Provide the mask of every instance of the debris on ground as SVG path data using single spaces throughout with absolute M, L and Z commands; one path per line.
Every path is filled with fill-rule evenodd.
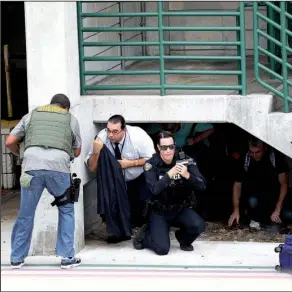
M 201 240 L 218 241 L 227 241 L 250 242 L 283 242 L 285 235 L 281 234 L 278 232 L 270 232 L 263 229 L 259 231 L 251 231 L 248 226 L 241 226 L 233 228 L 230 228 L 225 224 L 221 222 L 206 222 L 206 230 L 200 237 Z
M 227 224 L 223 222 L 206 222 L 206 229 L 204 233 L 197 240 L 214 241 L 222 241 L 245 242 L 268 242 L 283 243 L 286 234 L 279 234 L 279 232 L 273 232 L 265 230 L 255 231 L 251 231 L 248 226 L 241 226 L 233 228 L 228 228 Z M 106 240 L 107 236 L 105 223 L 100 224 L 102 225 L 97 226 L 93 232 L 86 236 L 87 239 L 102 240 Z M 175 239 L 174 233 L 177 228 L 170 228 L 170 238 Z M 139 228 L 134 228 L 133 235 L 134 235 L 138 232 Z

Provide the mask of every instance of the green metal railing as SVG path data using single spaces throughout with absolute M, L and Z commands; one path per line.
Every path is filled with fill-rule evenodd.
M 198 12 L 174 11 L 163 11 L 163 1 L 157 1 L 157 12 L 123 12 L 113 13 L 97 12 L 86 13 L 82 11 L 82 2 L 78 2 L 77 6 L 78 12 L 79 45 L 80 59 L 81 91 L 82 96 L 89 90 L 145 90 L 156 89 L 160 90 L 160 95 L 165 95 L 168 89 L 177 90 L 227 90 L 238 91 L 239 94 L 246 95 L 246 70 L 245 47 L 245 28 L 244 3 L 240 2 L 238 11 L 202 11 Z M 126 31 L 154 31 L 158 33 L 158 41 L 152 41 L 93 42 L 85 41 L 83 35 L 86 32 L 98 33 L 103 32 L 124 32 Z M 114 47 L 116 46 L 157 46 L 159 51 L 158 56 L 85 56 L 84 48 L 89 47 Z M 236 41 L 227 42 L 223 41 L 166 41 L 164 37 L 166 31 L 195 31 L 199 32 L 226 31 L 235 31 L 237 37 Z M 166 81 L 166 76 L 171 74 L 196 75 L 234 75 L 238 77 L 238 84 L 230 85 L 215 84 L 209 85 L 200 85 L 168 84 Z M 134 17 L 157 17 L 157 26 L 105 27 L 83 27 L 83 18 Z M 164 18 L 170 16 L 193 16 L 196 23 L 196 17 L 212 16 L 213 17 L 234 17 L 236 20 L 236 26 L 200 26 L 177 27 L 164 25 Z M 155 70 L 130 70 L 132 69 L 118 70 L 90 71 L 85 70 L 85 62 L 104 61 L 127 61 L 125 60 L 138 61 L 152 61 L 157 60 L 159 63 L 159 69 Z M 237 56 L 230 56 L 172 55 L 165 54 L 166 46 L 224 46 L 229 47 L 233 46 L 237 48 Z M 146 84 L 108 85 L 100 84 L 90 85 L 86 84 L 86 76 L 144 75 L 159 75 L 159 84 Z M 228 62 L 235 61 L 237 64 L 237 70 L 176 70 L 166 69 L 165 65 L 166 61 L 182 61 L 187 61 L 191 60 L 204 61 L 224 61 Z
M 289 112 L 289 103 L 292 103 L 292 98 L 289 94 L 289 86 L 292 90 L 292 82 L 288 80 L 289 78 L 289 70 L 292 70 L 292 66 L 289 62 L 289 54 L 292 54 L 292 2 L 261 2 L 268 7 L 266 16 L 259 12 L 259 2 L 253 2 L 254 44 L 254 71 L 257 82 L 284 100 L 284 112 Z M 284 89 L 281 91 L 271 86 L 268 82 L 263 80 L 260 75 L 260 69 L 271 75 L 272 78 L 280 80 Z M 266 33 L 260 29 L 259 24 L 260 19 L 266 21 L 268 28 Z M 260 56 L 261 54 L 269 58 L 269 68 L 260 62 Z M 260 37 L 265 38 L 268 42 L 268 46 L 267 50 L 262 47 L 259 41 Z
M 230 11 L 164 11 L 163 1 L 157 1 L 157 11 L 147 13 L 145 7 L 139 12 L 124 12 L 121 6 L 121 2 L 114 2 L 119 5 L 118 12 L 108 12 L 107 8 L 97 12 L 84 12 L 82 8 L 85 2 L 77 2 L 81 85 L 81 94 L 85 95 L 88 91 L 99 90 L 159 90 L 161 95 L 166 95 L 168 90 L 207 90 L 218 91 L 222 90 L 235 91 L 242 95 L 247 95 L 246 49 L 245 30 L 245 8 L 251 7 L 253 11 L 254 57 L 254 74 L 258 83 L 283 99 L 285 112 L 289 112 L 289 104 L 292 103 L 292 98 L 289 94 L 289 89 L 292 85 L 289 79 L 289 69 L 292 74 L 292 66 L 289 62 L 289 55 L 292 56 L 292 2 L 261 1 L 257 2 L 239 2 L 238 10 Z M 173 31 L 182 32 L 192 31 L 197 32 L 236 32 L 236 41 L 175 41 L 167 40 L 166 34 Z M 232 85 L 214 84 L 210 77 L 210 84 L 204 85 L 188 84 L 169 84 L 166 77 L 170 75 L 181 75 L 185 76 L 198 75 L 237 76 L 237 83 Z M 194 17 L 194 24 L 199 17 L 224 17 L 235 18 L 236 26 L 170 26 L 166 24 L 165 17 L 187 17 Z M 229 56 L 177 55 L 166 53 L 168 47 L 189 46 L 193 48 L 212 46 L 216 48 L 221 47 L 236 48 L 238 54 Z M 173 61 L 217 61 L 228 63 L 233 62 L 237 63 L 237 68 L 233 70 L 200 70 L 196 68 L 187 70 L 179 69 L 169 69 L 168 62 Z M 106 84 L 99 82 L 89 85 L 86 79 L 90 76 L 96 77 L 109 76 L 140 76 L 158 75 L 157 84 Z M 119 34 L 119 41 L 92 41 L 83 34 L 87 33 L 96 34 L 105 32 Z M 106 18 L 119 19 L 118 25 L 106 26 L 88 26 L 84 24 L 86 19 L 96 19 L 98 23 Z M 160 65 L 150 69 L 134 69 L 130 66 L 125 66 L 125 62 L 143 62 L 153 61 Z M 112 62 L 119 62 L 119 64 L 103 70 L 94 70 L 88 69 L 90 62 Z M 269 74 L 271 79 L 279 80 L 283 86 L 282 91 L 271 86 L 269 79 L 262 80 L 260 73 L 261 69 Z M 125 55 L 123 48 L 137 46 L 142 47 L 142 55 Z M 134 40 L 132 36 L 126 40 L 122 37 L 125 32 L 135 32 L 135 36 L 141 33 L 141 41 Z M 118 56 L 103 56 L 103 52 L 116 47 L 120 48 Z M 105 48 L 99 54 L 91 55 L 85 54 L 85 50 L 89 48 Z M 135 17 L 141 18 L 140 24 L 134 26 L 127 25 L 126 20 Z M 147 17 L 156 18 L 158 26 L 146 26 Z M 151 46 L 156 47 L 158 51 L 157 55 L 147 55 L 146 48 Z M 157 40 L 147 40 L 145 33 L 152 32 L 157 33 Z M 263 20 L 266 24 L 266 31 L 262 30 L 258 24 Z M 261 63 L 261 56 L 265 56 L 268 61 L 268 66 Z M 260 44 L 260 38 L 264 38 L 267 44 L 267 49 Z M 261 13 L 259 7 L 266 9 L 266 16 Z

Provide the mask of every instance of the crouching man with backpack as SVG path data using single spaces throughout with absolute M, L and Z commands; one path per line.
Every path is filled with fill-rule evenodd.
M 262 141 L 253 137 L 249 141 L 249 152 L 239 160 L 235 173 L 233 189 L 233 212 L 229 219 L 228 225 L 231 226 L 234 222 L 239 223 L 241 215 L 246 214 L 250 222 L 248 227 L 260 231 L 261 227 L 275 225 L 281 226 L 292 221 L 292 212 L 285 208 L 285 201 L 288 190 L 288 175 L 289 169 L 285 158 L 277 152 L 269 149 Z

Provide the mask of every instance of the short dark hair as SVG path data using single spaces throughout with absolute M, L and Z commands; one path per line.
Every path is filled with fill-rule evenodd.
M 175 142 L 173 134 L 169 131 L 166 131 L 162 130 L 164 131 L 160 131 L 157 136 L 157 142 L 159 146 L 160 144 L 161 139 L 168 138 L 172 138 L 174 141 Z
M 265 143 L 261 140 L 253 136 L 251 136 L 248 141 L 248 146 L 251 147 L 256 147 L 265 146 Z
M 50 104 L 57 104 L 61 106 L 63 108 L 70 108 L 71 105 L 70 102 L 69 98 L 66 95 L 62 94 L 57 94 L 53 96 L 51 100 Z
M 121 128 L 122 130 L 125 129 L 126 125 L 126 123 L 124 117 L 121 115 L 115 115 L 111 116 L 108 120 L 108 122 L 110 122 L 114 124 L 120 123 L 121 124 Z

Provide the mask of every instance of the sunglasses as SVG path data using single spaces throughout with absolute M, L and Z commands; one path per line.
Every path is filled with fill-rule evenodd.
M 160 149 L 163 151 L 166 151 L 169 147 L 170 150 L 174 150 L 175 149 L 175 145 L 173 144 L 169 145 L 160 145 Z

